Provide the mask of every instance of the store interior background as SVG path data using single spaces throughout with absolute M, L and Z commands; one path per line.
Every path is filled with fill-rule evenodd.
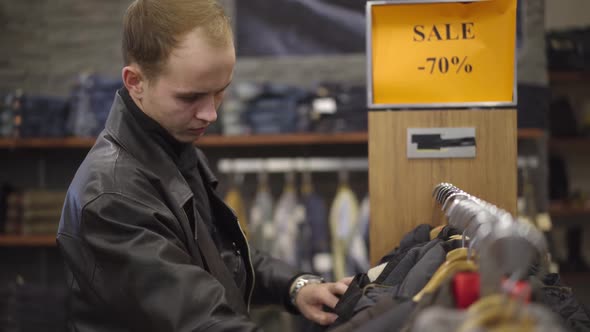
M 523 28 L 524 44 L 518 56 L 519 84 L 533 90 L 524 110 L 519 107 L 519 128 L 541 129 L 545 134 L 520 138 L 519 155 L 536 157 L 540 164 L 530 171 L 538 212 L 549 212 L 554 226 L 547 233 L 564 282 L 573 288 L 580 301 L 590 307 L 590 238 L 588 229 L 590 225 L 590 91 L 590 62 L 585 62 L 585 68 L 574 71 L 552 70 L 548 68 L 545 44 L 547 32 L 590 27 L 590 2 L 586 0 L 523 0 L 525 23 Z M 129 2 L 117 0 L 94 1 L 90 0 L 0 0 L 0 95 L 21 89 L 28 94 L 68 97 L 79 73 L 91 72 L 113 79 L 119 78 L 122 63 L 120 54 L 121 18 Z M 364 85 L 366 80 L 365 54 L 239 57 L 233 82 L 273 82 L 312 89 L 320 82 L 333 82 L 349 85 Z M 2 240 L 0 234 L 0 315 L 4 306 L 10 305 L 17 285 L 25 284 L 44 291 L 47 296 L 39 300 L 34 310 L 40 315 L 47 314 L 48 310 L 64 311 L 51 306 L 63 298 L 64 280 L 62 264 L 56 246 Z M 9 184 L 19 189 L 66 190 L 70 180 L 88 150 L 86 146 L 21 147 L 12 145 L 11 141 L 0 137 L 0 185 Z M 204 150 L 214 167 L 221 158 L 321 157 L 344 158 L 362 158 L 367 156 L 367 142 L 340 132 L 333 135 L 345 137 L 337 143 L 315 142 L 310 144 L 289 142 L 279 146 L 266 142 L 243 145 L 234 143 L 204 146 Z M 560 118 L 550 114 L 550 102 L 565 95 L 576 115 L 578 131 L 559 138 L 550 133 L 551 119 Z M 567 196 L 551 201 L 550 161 L 553 155 L 561 156 L 568 183 Z M 337 192 L 338 172 L 312 174 L 315 187 L 329 203 Z M 360 201 L 368 192 L 367 172 L 351 172 L 349 183 Z M 247 202 L 253 195 L 256 187 L 256 174 L 247 174 L 239 188 Z M 284 183 L 283 174 L 271 174 L 270 181 L 272 193 L 278 196 Z M 235 0 L 221 1 L 234 21 L 240 19 Z M 222 192 L 227 190 L 232 180 L 232 176 L 220 174 Z M 360 7 L 364 7 L 364 1 L 357 1 Z M 366 108 L 357 110 L 366 114 Z M 587 117 L 584 131 L 583 118 Z

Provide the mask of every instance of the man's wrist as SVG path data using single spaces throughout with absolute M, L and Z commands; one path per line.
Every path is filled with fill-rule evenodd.
M 311 274 L 303 274 L 296 278 L 290 286 L 289 297 L 291 304 L 297 309 L 296 300 L 297 296 L 302 288 L 309 284 L 319 284 L 324 282 L 323 278 L 319 276 Z

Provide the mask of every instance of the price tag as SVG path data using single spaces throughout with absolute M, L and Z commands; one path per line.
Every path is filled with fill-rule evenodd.
M 516 105 L 516 62 L 515 58 L 516 38 L 516 0 L 496 0 L 461 2 L 417 0 L 405 1 L 375 1 L 367 3 L 368 69 L 369 108 L 415 108 L 504 107 Z

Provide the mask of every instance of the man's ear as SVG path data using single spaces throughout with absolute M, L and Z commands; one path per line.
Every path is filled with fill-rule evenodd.
M 146 84 L 146 80 L 140 68 L 135 63 L 130 65 L 126 66 L 122 69 L 122 76 L 123 82 L 129 93 L 135 99 L 141 100 L 143 96 L 145 90 Z

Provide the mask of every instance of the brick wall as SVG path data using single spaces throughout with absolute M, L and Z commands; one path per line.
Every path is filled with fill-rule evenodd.
M 57 95 L 65 95 L 76 76 L 81 71 L 92 70 L 114 77 L 118 76 L 121 68 L 120 41 L 121 18 L 129 2 L 117 0 L 87 1 L 65 0 L 26 0 L 20 1 L 0 0 L 0 39 L 0 91 L 17 88 L 23 88 L 30 92 Z
M 33 92 L 60 95 L 67 94 L 70 84 L 80 71 L 93 70 L 108 76 L 119 77 L 122 63 L 120 52 L 121 20 L 129 1 L 113 0 L 94 1 L 90 0 L 0 0 L 0 49 L 0 91 L 21 87 Z M 236 80 L 271 80 L 308 86 L 320 80 L 348 81 L 361 83 L 365 81 L 365 56 L 355 55 L 322 57 L 250 58 L 240 59 L 236 70 Z M 526 7 L 527 23 L 531 26 L 525 29 L 527 42 L 519 60 L 519 78 L 528 83 L 546 84 L 543 31 L 535 27 L 542 26 L 545 15 L 544 0 L 528 0 Z M 234 0 L 220 0 L 230 15 L 235 15 Z
M 111 77 L 119 77 L 122 63 L 120 52 L 122 16 L 130 1 L 112 0 L 95 1 L 87 0 L 0 0 L 0 86 L 0 92 L 22 87 L 33 93 L 56 95 L 66 95 L 78 72 L 92 70 Z M 241 59 L 236 69 L 236 79 L 274 80 L 288 83 L 308 85 L 323 79 L 364 82 L 364 55 L 350 56 L 268 59 Z M 221 0 L 229 14 L 234 15 L 234 0 Z

